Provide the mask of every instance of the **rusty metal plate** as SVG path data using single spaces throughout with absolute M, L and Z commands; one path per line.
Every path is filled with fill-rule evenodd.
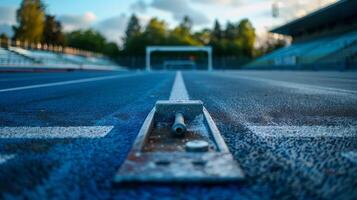
M 230 181 L 238 181 L 243 179 L 244 175 L 238 164 L 233 158 L 227 147 L 214 122 L 209 114 L 200 101 L 185 101 L 185 103 L 176 101 L 171 104 L 167 101 L 159 101 L 149 114 L 146 119 L 128 156 L 114 178 L 114 182 L 118 183 L 133 182 L 197 182 L 212 183 Z M 187 125 L 187 131 L 183 137 L 174 137 L 170 132 L 171 121 L 163 114 L 165 110 L 172 114 L 179 111 L 191 116 L 185 122 Z M 209 145 L 205 152 L 188 152 L 184 145 L 193 140 L 199 140 L 207 142 Z M 187 102 L 187 107 L 184 106 Z
M 242 171 L 229 153 L 178 153 L 157 152 L 153 153 L 131 153 L 115 177 L 115 182 L 193 182 L 221 182 L 241 180 L 244 176 Z
M 191 120 L 198 115 L 202 114 L 203 110 L 203 105 L 202 101 L 196 100 L 162 100 L 157 102 L 155 106 L 156 112 L 155 114 L 157 118 L 155 119 L 158 119 L 162 121 L 165 121 L 172 120 L 177 112 L 181 112 L 186 118 Z

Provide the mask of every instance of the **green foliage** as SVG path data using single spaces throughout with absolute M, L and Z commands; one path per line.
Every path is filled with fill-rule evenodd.
M 190 33 L 192 28 L 193 24 L 192 20 L 187 16 L 184 16 L 183 21 L 180 23 L 179 28 L 188 34 Z
M 254 54 L 255 57 L 259 57 L 274 51 L 280 48 L 284 47 L 288 45 L 288 40 L 285 38 L 281 37 L 277 37 L 273 34 L 269 33 L 265 36 L 266 40 L 260 46 L 260 47 L 255 49 Z
M 228 22 L 224 28 L 216 19 L 212 29 L 205 29 L 195 32 L 192 31 L 193 24 L 192 20 L 186 15 L 177 27 L 170 29 L 165 21 L 153 17 L 145 27 L 141 27 L 139 20 L 136 15 L 131 15 L 123 40 L 122 50 L 120 50 L 116 44 L 108 41 L 98 32 L 91 29 L 74 31 L 64 35 L 62 32 L 62 27 L 59 21 L 53 16 L 45 14 L 45 7 L 40 0 L 23 0 L 20 7 L 17 11 L 17 18 L 18 26 L 14 27 L 14 38 L 17 39 L 30 42 L 42 42 L 50 44 L 67 45 L 72 47 L 100 53 L 113 57 L 120 55 L 127 56 L 144 56 L 146 47 L 150 45 L 190 45 L 194 46 L 207 45 L 212 45 L 214 56 L 222 56 L 251 58 L 254 56 L 267 52 L 284 45 L 281 41 L 279 41 L 266 47 L 256 50 L 254 48 L 256 37 L 254 28 L 248 19 L 244 19 L 237 23 Z
M 106 44 L 102 53 L 110 57 L 115 58 L 120 54 L 120 51 L 117 44 L 113 42 L 110 42 Z
M 55 19 L 55 16 L 45 14 L 45 7 L 41 0 L 23 0 L 20 7 L 17 11 L 16 18 L 19 25 L 13 27 L 15 33 L 14 35 L 14 39 L 23 41 L 27 41 L 31 43 L 43 42 L 49 44 L 64 45 L 65 40 L 64 35 L 62 32 L 62 26 L 60 22 Z
M 241 44 L 242 52 L 245 56 L 252 57 L 253 55 L 255 40 L 256 39 L 255 30 L 253 26 L 248 19 L 243 19 L 239 24 L 237 28 L 238 28 L 238 39 L 239 39 Z
M 238 24 L 234 24 L 228 21 L 225 30 L 222 30 L 220 24 L 216 19 L 211 35 L 210 45 L 213 47 L 215 55 L 224 56 L 246 57 L 251 58 L 254 54 L 255 35 L 255 30 L 252 25 L 248 19 L 242 19 Z
M 207 45 L 210 43 L 211 39 L 211 30 L 207 29 L 203 29 L 203 30 L 196 32 L 193 34 L 193 39 L 199 42 L 200 44 Z
M 72 47 L 95 52 L 102 52 L 104 48 L 105 44 L 105 39 L 100 33 L 90 29 L 87 30 L 79 30 L 71 32 L 66 35 L 66 41 L 67 45 Z
M 167 25 L 164 20 L 159 20 L 156 18 L 152 18 L 149 22 L 144 32 L 143 33 L 143 37 L 145 38 L 147 46 L 148 45 L 165 45 L 167 42 L 166 37 L 167 39 L 168 31 Z
M 71 32 L 66 34 L 66 43 L 67 45 L 72 47 L 90 51 L 100 53 L 102 53 L 112 57 L 116 57 L 118 55 L 119 51 L 119 50 L 118 46 L 114 43 L 108 43 L 104 37 L 98 32 L 91 29 L 87 29 L 89 30 L 79 30 Z
M 130 19 L 128 23 L 128 26 L 126 32 L 125 31 L 126 37 L 123 39 L 128 40 L 129 40 L 133 37 L 139 34 L 140 34 L 141 28 L 139 21 L 139 19 L 135 16 L 137 15 L 133 14 Z
M 1 33 L 0 36 L 0 40 L 3 41 L 7 41 L 9 38 L 5 33 Z
M 43 42 L 48 44 L 63 45 L 65 44 L 65 37 L 63 33 L 62 32 L 62 26 L 60 22 L 55 19 L 55 16 L 50 15 L 46 15 L 45 25 L 43 35 Z
M 29 42 L 38 42 L 42 41 L 44 27 L 45 17 L 45 10 L 44 6 L 41 2 L 40 0 L 23 0 L 20 7 L 17 11 L 16 17 L 18 24 L 18 26 L 14 26 L 13 28 L 15 33 L 13 38 L 20 40 L 26 40 Z
M 211 45 L 214 50 L 214 55 L 219 56 L 230 56 L 251 58 L 254 54 L 255 30 L 249 20 L 245 19 L 236 24 L 228 22 L 225 28 L 225 30 L 216 19 L 213 30 L 205 29 L 198 32 L 192 33 L 192 22 L 190 18 L 186 16 L 178 26 L 170 30 L 165 22 L 156 18 L 151 19 L 143 31 L 142 32 L 135 14 L 130 19 L 126 32 L 126 36 L 124 39 L 124 44 L 123 55 L 132 56 L 141 56 L 145 55 L 145 47 L 151 45 L 190 45 L 194 46 L 207 45 Z
M 221 26 L 218 20 L 215 20 L 214 25 L 211 36 L 212 38 L 210 39 L 215 40 L 221 40 L 223 37 L 223 32 L 221 28 Z

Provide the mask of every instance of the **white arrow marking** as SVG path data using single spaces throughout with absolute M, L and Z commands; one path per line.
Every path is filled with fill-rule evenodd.
M 0 127 L 0 139 L 13 139 L 17 138 L 28 139 L 39 139 L 72 138 L 96 138 L 105 137 L 113 128 L 113 126 L 80 126 L 76 127 Z

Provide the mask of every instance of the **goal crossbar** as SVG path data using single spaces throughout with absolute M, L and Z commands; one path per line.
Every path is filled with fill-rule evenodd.
M 212 69 L 212 47 L 208 46 L 150 46 L 146 47 L 146 70 L 151 70 L 151 53 L 156 51 L 167 52 L 193 52 L 202 51 L 207 52 L 208 58 L 208 70 L 211 71 Z

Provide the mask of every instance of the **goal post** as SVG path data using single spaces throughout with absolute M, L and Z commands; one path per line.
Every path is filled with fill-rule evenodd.
M 151 70 L 151 53 L 156 51 L 167 52 L 197 52 L 202 51 L 207 53 L 208 59 L 208 70 L 210 71 L 213 69 L 212 64 L 212 47 L 208 46 L 150 46 L 146 47 L 146 70 L 149 71 Z

